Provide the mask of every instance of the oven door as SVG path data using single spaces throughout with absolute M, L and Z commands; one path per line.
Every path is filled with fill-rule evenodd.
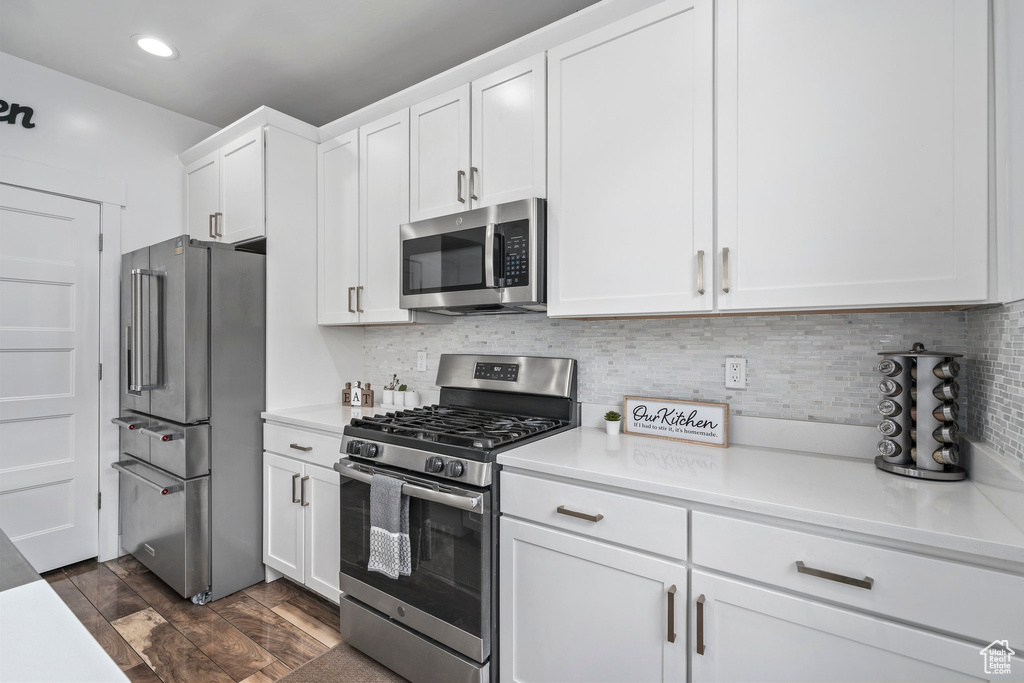
M 490 654 L 493 516 L 490 490 L 452 487 L 440 482 L 411 476 L 393 468 L 366 465 L 343 458 L 334 468 L 341 473 L 341 537 L 340 588 L 344 593 L 400 623 L 478 662 L 484 663 Z M 370 550 L 370 480 L 376 472 L 407 481 L 402 493 L 408 494 L 412 574 L 394 579 L 367 569 Z

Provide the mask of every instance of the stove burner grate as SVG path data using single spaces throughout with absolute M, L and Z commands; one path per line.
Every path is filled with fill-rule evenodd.
M 480 450 L 487 450 L 564 426 L 565 422 L 554 419 L 489 412 L 451 406 L 427 406 L 383 415 L 352 419 L 352 426 L 398 436 Z

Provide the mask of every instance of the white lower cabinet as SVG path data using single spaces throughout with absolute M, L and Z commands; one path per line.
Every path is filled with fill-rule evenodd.
M 684 681 L 686 677 L 686 570 L 682 564 L 506 517 L 501 518 L 500 615 L 500 664 L 502 681 Z
M 265 452 L 264 459 L 264 563 L 295 581 L 336 602 L 339 598 L 340 542 L 340 478 L 333 469 Z
M 691 632 L 692 682 L 729 681 L 965 681 L 986 680 L 979 646 L 766 588 L 693 570 L 691 574 Z

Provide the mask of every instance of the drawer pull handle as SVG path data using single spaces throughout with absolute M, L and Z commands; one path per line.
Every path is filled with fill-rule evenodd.
M 300 474 L 297 473 L 292 475 L 292 485 L 291 483 L 292 501 L 294 503 L 300 503 L 300 499 L 295 496 L 295 485 L 296 481 L 300 478 Z
M 604 519 L 602 514 L 591 515 L 567 509 L 565 506 L 559 506 L 556 510 L 557 513 L 577 518 L 596 523 Z
M 696 627 L 697 631 L 696 640 L 696 650 L 698 655 L 704 655 L 705 651 L 704 628 L 704 617 L 705 597 L 702 593 L 696 600 Z
M 668 590 L 668 609 L 667 640 L 670 643 L 674 643 L 676 639 L 675 626 L 674 628 L 675 616 L 675 600 L 676 586 L 672 585 Z
M 872 589 L 874 580 L 870 577 L 866 576 L 862 579 L 858 579 L 823 570 L 808 567 L 801 561 L 796 561 L 796 568 L 799 573 L 805 574 L 849 585 L 869 590 Z
M 308 452 L 312 450 L 313 446 L 305 446 L 295 443 L 290 444 L 290 448 L 304 452 Z

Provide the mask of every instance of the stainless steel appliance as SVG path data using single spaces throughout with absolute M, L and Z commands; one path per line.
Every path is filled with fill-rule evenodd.
M 422 310 L 451 315 L 538 312 L 546 311 L 546 231 L 545 200 L 536 198 L 497 205 L 401 225 L 401 308 Z
M 262 580 L 262 424 L 265 388 L 265 256 L 226 245 L 200 242 L 184 235 L 122 255 L 120 403 L 120 460 L 111 466 L 120 473 L 121 545 L 181 595 L 203 604 Z
M 413 681 L 496 681 L 497 625 L 498 453 L 579 426 L 576 361 L 572 359 L 506 356 L 442 355 L 436 383 L 441 387 L 440 404 L 354 420 L 344 430 L 341 459 L 334 467 L 341 475 L 341 620 L 343 640 Z M 411 574 L 394 579 L 368 570 L 370 529 L 370 482 L 374 473 L 404 479 L 403 494 L 408 496 L 413 565 Z

